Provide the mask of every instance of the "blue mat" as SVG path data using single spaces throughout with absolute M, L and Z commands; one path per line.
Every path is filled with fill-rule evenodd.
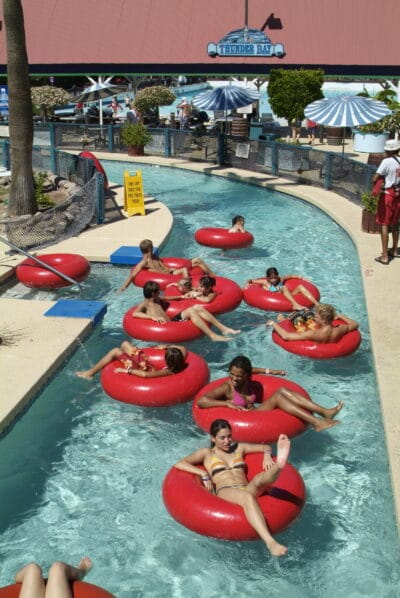
M 112 264 L 131 265 L 135 265 L 139 263 L 143 257 L 141 252 L 138 246 L 122 246 L 110 255 L 110 261 Z M 158 256 L 158 248 L 154 246 L 154 254 Z
M 43 315 L 50 317 L 62 317 L 85 318 L 92 320 L 94 327 L 98 324 L 107 312 L 107 303 L 100 301 L 95 301 L 73 300 L 63 299 L 58 301 Z

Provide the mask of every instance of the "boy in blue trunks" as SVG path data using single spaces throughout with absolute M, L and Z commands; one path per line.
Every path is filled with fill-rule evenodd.
M 138 305 L 132 314 L 133 317 L 150 319 L 159 323 L 164 323 L 172 321 L 178 322 L 189 320 L 213 341 L 224 342 L 231 340 L 231 335 L 239 334 L 241 331 L 227 327 L 222 324 L 210 313 L 201 305 L 195 305 L 184 310 L 171 319 L 167 315 L 162 306 L 160 298 L 160 288 L 159 284 L 153 281 L 148 281 L 143 288 L 144 301 Z M 215 326 L 223 335 L 218 335 L 210 329 L 209 325 Z

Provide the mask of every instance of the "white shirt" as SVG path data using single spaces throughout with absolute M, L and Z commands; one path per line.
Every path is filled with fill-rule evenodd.
M 400 185 L 400 160 L 397 156 L 396 158 L 392 156 L 391 157 L 383 159 L 377 170 L 377 173 L 385 177 L 385 183 L 384 187 L 387 189 L 392 187 L 395 185 Z

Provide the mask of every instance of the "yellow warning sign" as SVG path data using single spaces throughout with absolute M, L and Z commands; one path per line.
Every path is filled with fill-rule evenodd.
M 124 210 L 128 212 L 128 216 L 132 216 L 136 214 L 145 215 L 144 196 L 142 176 L 141 171 L 130 173 L 127 169 L 124 173 Z

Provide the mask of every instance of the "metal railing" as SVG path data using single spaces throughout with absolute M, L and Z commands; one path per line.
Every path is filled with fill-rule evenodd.
M 168 128 L 148 128 L 153 140 L 145 147 L 147 155 L 183 158 L 189 160 L 206 162 L 219 166 L 230 166 L 289 179 L 301 184 L 308 184 L 330 190 L 358 204 L 364 191 L 370 189 L 372 177 L 376 169 L 373 165 L 365 164 L 341 154 L 324 151 L 305 145 L 296 145 L 274 139 L 276 135 L 265 134 L 255 140 L 244 137 L 227 135 L 217 130 L 207 130 L 203 127 L 198 127 L 192 130 L 184 131 Z M 86 166 L 73 163 L 78 157 L 65 153 L 71 150 L 107 151 L 112 153 L 125 154 L 127 149 L 121 142 L 121 124 L 91 125 L 76 123 L 60 123 L 55 122 L 47 124 L 48 130 L 49 144 L 43 147 L 37 148 L 41 163 L 47 163 L 49 170 L 70 178 L 71 170 L 79 172 L 83 180 Z M 45 134 L 42 124 L 39 131 L 42 140 Z M 10 163 L 6 154 L 2 159 L 6 166 Z M 0 153 L 9 150 L 3 147 Z M 66 167 L 62 168 L 62 163 L 66 163 Z
M 377 168 L 352 159 L 342 154 L 324 151 L 304 145 L 295 145 L 275 139 L 276 135 L 266 134 L 255 140 L 244 137 L 227 135 L 217 130 L 207 130 L 202 126 L 189 131 L 183 131 L 167 128 L 148 128 L 153 140 L 146 147 L 146 154 L 183 158 L 195 161 L 204 161 L 221 166 L 230 166 L 287 178 L 302 184 L 309 184 L 333 191 L 356 203 L 360 203 L 361 194 L 370 188 L 372 177 Z M 122 144 L 120 134 L 121 124 L 95 125 L 56 123 L 49 123 L 54 149 L 73 149 L 104 150 L 114 153 L 125 153 L 128 149 Z

